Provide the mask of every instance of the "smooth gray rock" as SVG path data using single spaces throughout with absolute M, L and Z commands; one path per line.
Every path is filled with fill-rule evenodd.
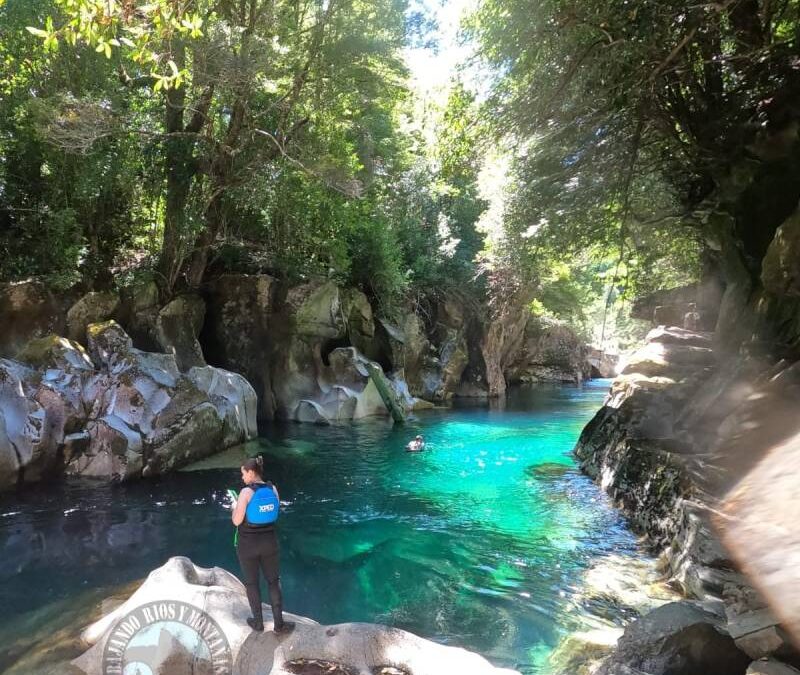
M 55 462 L 56 448 L 52 443 L 48 443 L 47 428 L 47 413 L 43 406 L 33 398 L 32 393 L 37 386 L 32 382 L 36 376 L 35 371 L 15 362 L 3 359 L 0 362 L 0 490 L 11 487 L 24 477 L 23 474 L 30 469 L 40 470 Z
M 203 610 L 214 622 L 224 636 L 224 641 L 230 648 L 233 671 L 239 675 L 288 675 L 291 662 L 303 659 L 314 659 L 342 665 L 357 673 L 378 673 L 382 667 L 391 667 L 412 675 L 441 675 L 448 673 L 463 675 L 520 675 L 515 671 L 494 667 L 482 657 L 466 650 L 437 644 L 401 630 L 371 624 L 353 623 L 324 626 L 304 617 L 285 613 L 286 618 L 297 623 L 295 629 L 290 635 L 278 637 L 271 632 L 272 619 L 269 607 L 264 604 L 265 633 L 253 633 L 245 622 L 250 613 L 243 584 L 225 569 L 197 567 L 188 558 L 176 557 L 152 572 L 128 600 L 85 630 L 82 636 L 89 649 L 71 664 L 82 675 L 101 675 L 104 650 L 119 620 L 149 603 L 180 603 Z M 171 657 L 174 671 L 195 665 L 205 645 L 200 640 L 194 652 L 186 653 L 178 648 L 158 658 Z
M 192 368 L 187 375 L 190 381 L 201 391 L 206 394 L 224 419 L 222 438 L 223 445 L 228 447 L 256 437 L 258 433 L 257 420 L 257 396 L 255 390 L 243 376 L 218 368 L 208 366 Z

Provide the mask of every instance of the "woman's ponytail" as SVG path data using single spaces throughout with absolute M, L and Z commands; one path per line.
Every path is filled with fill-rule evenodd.
M 260 454 L 258 456 L 249 458 L 242 464 L 242 468 L 249 471 L 254 471 L 259 477 L 263 478 L 263 474 L 264 470 L 263 465 L 263 458 Z

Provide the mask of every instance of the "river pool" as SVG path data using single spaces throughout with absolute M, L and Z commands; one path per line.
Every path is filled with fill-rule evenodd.
M 547 656 L 562 636 L 579 623 L 571 598 L 580 591 L 581 575 L 598 559 L 611 553 L 638 556 L 635 537 L 598 488 L 578 471 L 570 452 L 582 428 L 601 404 L 609 382 L 596 380 L 581 387 L 539 386 L 515 391 L 504 405 L 458 407 L 421 413 L 404 427 L 373 421 L 344 427 L 276 426 L 247 450 L 263 452 L 268 476 L 279 487 L 284 506 L 280 529 L 285 609 L 327 623 L 358 621 L 386 623 L 446 644 L 469 647 L 499 665 L 515 667 L 524 673 L 544 673 Z M 43 485 L 0 499 L 0 669 L 28 673 L 33 666 L 15 663 L 19 657 L 51 647 L 51 655 L 36 660 L 36 669 L 69 655 L 69 638 L 100 599 L 141 578 L 172 555 L 185 555 L 201 566 L 219 565 L 238 573 L 228 512 L 221 505 L 227 487 L 238 487 L 238 450 L 222 454 L 196 468 L 153 481 L 111 487 L 77 479 Z M 427 451 L 416 455 L 404 452 L 404 444 L 417 432 L 426 435 Z

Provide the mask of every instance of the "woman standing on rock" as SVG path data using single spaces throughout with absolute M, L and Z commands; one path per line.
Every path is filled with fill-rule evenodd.
M 274 633 L 289 633 L 294 627 L 294 622 L 283 621 L 282 606 L 282 594 L 279 576 L 279 549 L 275 527 L 280 507 L 279 494 L 273 484 L 263 479 L 263 458 L 259 456 L 245 461 L 241 468 L 241 475 L 246 487 L 240 493 L 233 506 L 232 523 L 238 527 L 237 553 L 241 567 L 252 617 L 247 619 L 248 625 L 255 631 L 264 631 L 259 572 L 259 568 L 267 580 L 274 622 Z

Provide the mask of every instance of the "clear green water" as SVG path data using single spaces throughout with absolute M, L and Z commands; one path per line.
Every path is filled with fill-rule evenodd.
M 610 552 L 635 554 L 635 539 L 595 485 L 577 471 L 570 452 L 581 429 L 601 404 L 608 383 L 599 381 L 582 388 L 544 387 L 516 392 L 503 409 L 476 407 L 427 412 L 403 428 L 377 422 L 335 428 L 294 425 L 274 429 L 253 448 L 264 452 L 268 476 L 277 484 L 286 503 L 281 521 L 282 571 L 286 609 L 328 623 L 364 621 L 392 624 L 432 639 L 477 650 L 496 664 L 516 667 L 525 673 L 542 673 L 548 652 L 577 619 L 565 609 L 591 561 Z M 55 484 L 0 500 L 0 654 L 0 671 L 12 664 L 17 651 L 31 647 L 46 626 L 49 634 L 120 584 L 141 578 L 172 555 L 187 555 L 202 566 L 219 565 L 238 572 L 228 514 L 219 504 L 227 487 L 238 487 L 238 469 L 229 467 L 175 474 L 159 481 L 112 487 L 77 481 Z M 425 434 L 429 449 L 420 455 L 403 452 L 404 444 L 416 433 Z

